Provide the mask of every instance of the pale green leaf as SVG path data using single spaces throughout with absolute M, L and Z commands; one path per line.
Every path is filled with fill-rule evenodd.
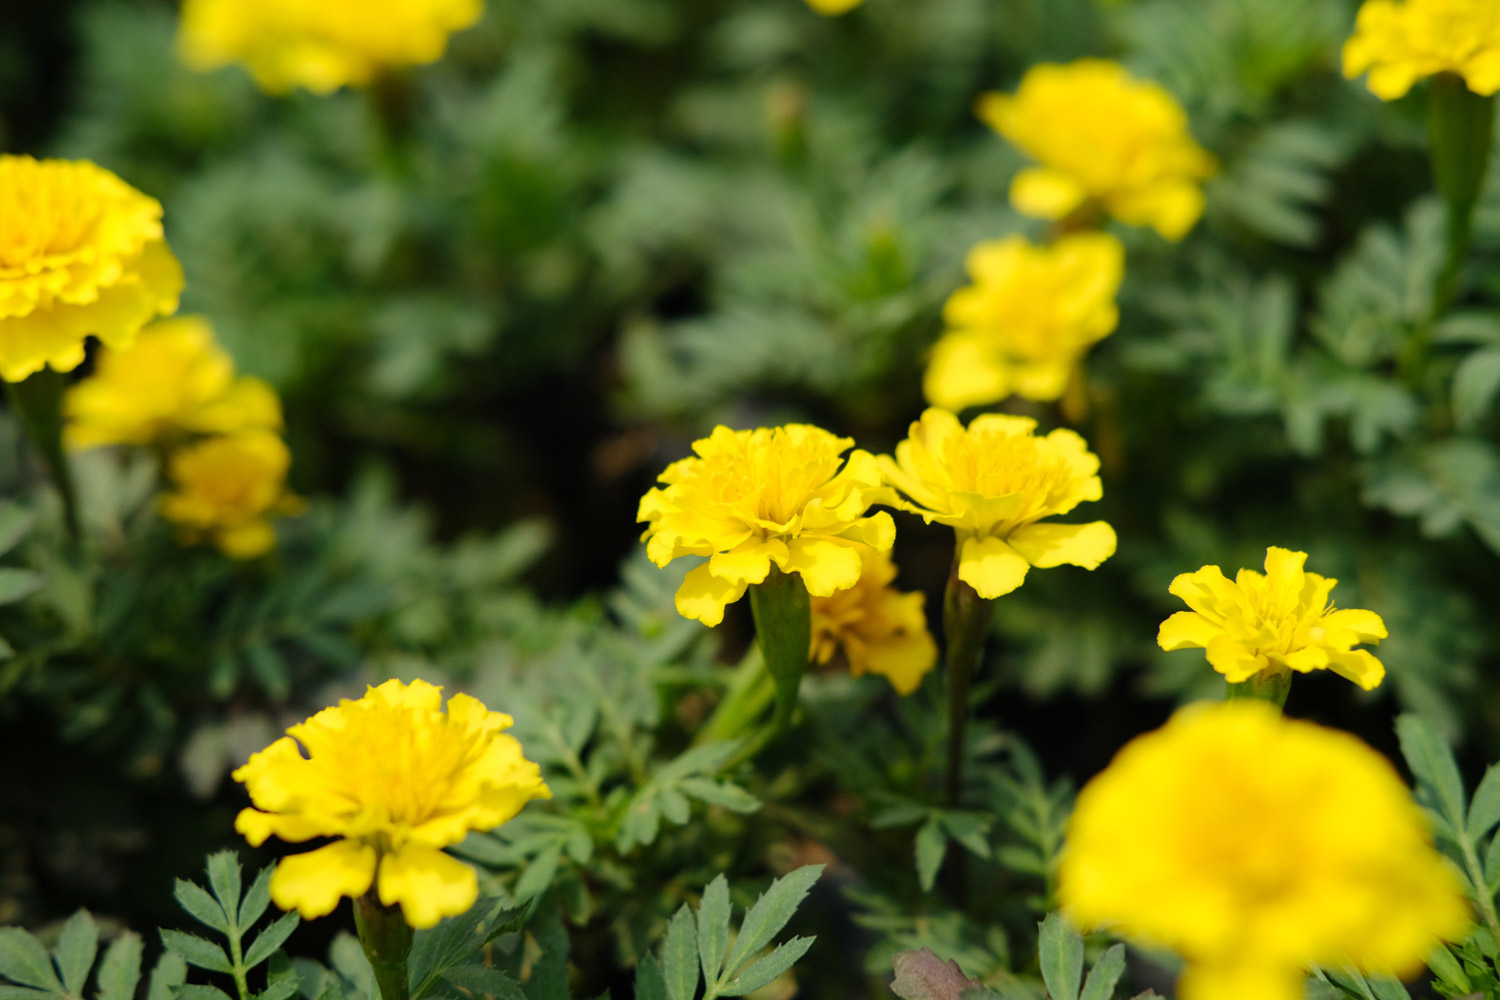
M 1058 913 L 1050 913 L 1040 925 L 1038 947 L 1039 961 L 1043 978 L 1051 1000 L 1079 1000 L 1084 948 L 1082 938 L 1078 931 Z

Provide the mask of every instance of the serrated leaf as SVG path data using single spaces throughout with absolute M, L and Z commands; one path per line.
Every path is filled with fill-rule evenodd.
M 814 937 L 794 937 L 780 945 L 768 954 L 747 966 L 730 982 L 715 990 L 714 995 L 722 997 L 738 997 L 762 988 L 785 972 L 804 955 L 814 942 Z
M 524 900 L 532 898 L 547 890 L 554 881 L 561 858 L 562 845 L 554 843 L 543 850 L 531 861 L 516 881 L 513 891 L 517 900 Z
M 1470 993 L 1472 989 L 1470 981 L 1461 964 L 1448 948 L 1440 945 L 1431 952 L 1427 958 L 1426 963 L 1442 982 L 1451 986 L 1455 995 L 1461 996 Z
M 174 886 L 173 896 L 182 908 L 202 924 L 227 935 L 229 931 L 229 922 L 220 903 L 198 884 L 178 878 Z
M 730 896 L 726 877 L 721 873 L 705 888 L 697 915 L 697 936 L 700 962 L 704 981 L 708 983 L 716 982 L 720 973 L 728 945 L 729 927 L 731 916 Z
M 202 938 L 175 930 L 161 929 L 160 933 L 164 946 L 180 957 L 189 964 L 212 971 L 227 973 L 232 973 L 233 967 L 221 947 Z
M 1456 832 L 1465 828 L 1465 800 L 1462 779 L 1450 750 L 1426 719 L 1411 713 L 1405 713 L 1396 720 L 1396 728 L 1403 755 L 1420 785 L 1430 792 L 1443 814 L 1452 824 Z
M 109 945 L 99 966 L 97 978 L 97 1000 L 132 1000 L 141 975 L 141 963 L 143 943 L 139 935 L 125 930 Z
M 1079 1000 L 1083 961 L 1083 940 L 1079 932 L 1058 913 L 1049 913 L 1039 927 L 1038 956 L 1043 979 L 1051 1000 Z
M 777 880 L 762 894 L 746 915 L 725 968 L 730 972 L 737 970 L 740 965 L 767 945 L 792 917 L 812 886 L 822 873 L 824 865 L 812 865 L 799 868 Z
M 1366 976 L 1366 980 L 1377 1000 L 1411 1000 L 1409 993 L 1400 981 L 1390 976 L 1371 973 Z
M 1454 372 L 1451 395 L 1454 424 L 1461 430 L 1473 429 L 1490 410 L 1500 389 L 1500 348 L 1486 348 L 1472 353 L 1462 360 Z
M 236 852 L 226 850 L 217 852 L 209 857 L 206 865 L 210 886 L 214 895 L 220 902 L 226 915 L 237 913 L 241 892 L 241 868 Z
M 197 984 L 174 985 L 171 989 L 171 997 L 175 1000 L 231 1000 L 223 990 L 216 987 Z
M 688 906 L 684 903 L 674 915 L 668 927 L 662 951 L 662 970 L 670 1000 L 693 1000 L 696 994 L 699 977 L 698 953 L 694 918 Z
M 266 989 L 254 995 L 254 1000 L 287 1000 L 298 992 L 300 984 L 300 979 L 294 976 L 289 978 L 284 978 L 268 984 Z
M 491 996 L 498 1000 L 525 1000 L 525 995 L 520 986 L 506 974 L 495 968 L 478 964 L 454 966 L 443 973 L 443 978 L 453 985 L 477 996 Z
M 187 970 L 186 962 L 169 950 L 161 954 L 155 964 L 149 977 L 146 1000 L 171 1000 L 173 988 L 185 982 Z
M 35 517 L 32 513 L 9 500 L 0 501 L 0 555 L 9 552 L 31 528 Z
M 902 1000 L 959 1000 L 968 991 L 982 989 L 982 984 L 964 975 L 955 961 L 942 959 L 929 949 L 925 947 L 919 950 L 898 952 L 892 959 L 894 978 L 891 984 L 891 991 Z
M 244 957 L 244 966 L 248 969 L 253 968 L 269 957 L 278 950 L 300 923 L 299 912 L 293 911 L 285 914 L 267 927 L 246 950 Z
M 359 992 L 374 1000 L 379 994 L 372 968 L 356 936 L 342 931 L 335 936 L 328 953 L 330 965 Z
M 33 988 L 0 983 L 0 1000 L 54 1000 L 61 995 Z
M 925 891 L 931 891 L 946 854 L 948 837 L 937 817 L 932 815 L 919 829 L 915 838 L 915 858 L 920 887 Z
M 660 967 L 653 955 L 646 955 L 638 965 L 634 985 L 634 1000 L 669 1000 L 665 980 Z
M 758 798 L 739 786 L 729 782 L 717 782 L 702 778 L 687 778 L 679 783 L 680 789 L 685 793 L 704 802 L 724 808 L 737 813 L 750 813 L 759 809 L 762 803 Z
M 97 954 L 99 932 L 92 918 L 86 910 L 80 909 L 69 918 L 62 929 L 55 951 L 57 965 L 67 992 L 75 996 L 81 996 Z
M 269 883 L 275 866 L 271 866 L 261 870 L 240 902 L 237 924 L 242 929 L 251 928 L 266 911 L 270 902 Z
M 19 927 L 0 928 L 0 974 L 18 984 L 37 988 L 60 994 L 64 992 L 63 984 L 58 980 L 47 952 L 33 936 Z
M 1124 945 L 1117 943 L 1103 953 L 1088 974 L 1080 995 L 1080 1000 L 1110 1000 L 1117 984 L 1125 969 L 1126 957 Z
M 1477 787 L 1470 805 L 1466 828 L 1467 834 L 1470 840 L 1477 843 L 1490 829 L 1500 822 L 1500 765 L 1490 765 Z

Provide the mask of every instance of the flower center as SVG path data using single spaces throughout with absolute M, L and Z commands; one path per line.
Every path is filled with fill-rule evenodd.
M 96 200 L 84 196 L 84 180 L 71 170 L 53 171 L 29 158 L 0 158 L 0 269 L 20 269 L 48 257 L 70 253 L 91 242 L 100 222 L 101 207 Z
M 840 454 L 847 444 L 832 436 L 810 435 L 797 439 L 780 428 L 738 437 L 731 448 L 714 450 L 704 457 L 698 485 L 712 502 L 730 507 L 740 516 L 784 525 L 804 509 L 812 495 L 838 473 Z
M 1006 433 L 992 430 L 971 431 L 949 437 L 944 444 L 942 460 L 956 490 L 991 497 L 999 497 L 1020 493 L 1032 499 L 1032 506 L 1043 508 L 1061 501 L 1070 492 L 1074 474 L 1065 460 L 1039 447 L 1040 440 L 1029 434 Z

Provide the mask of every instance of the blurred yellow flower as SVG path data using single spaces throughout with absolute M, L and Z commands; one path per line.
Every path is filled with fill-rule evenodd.
M 1066 913 L 1086 927 L 1109 924 L 1114 931 L 1173 949 L 1188 962 L 1177 990 L 1183 1000 L 1301 1000 L 1303 969 L 1309 964 L 1351 964 L 1370 972 L 1411 975 L 1439 940 L 1462 937 L 1470 914 L 1450 865 L 1433 848 L 1422 814 L 1391 764 L 1351 735 L 1282 717 L 1273 706 L 1252 700 L 1186 707 L 1163 728 L 1133 740 L 1081 791 L 1070 823 L 1059 874 L 1059 898 Z
M 264 91 L 279 95 L 299 86 L 323 95 L 344 86 L 369 84 L 381 71 L 434 62 L 442 56 L 450 34 L 473 25 L 484 13 L 481 0 L 196 0 L 184 0 L 177 44 L 184 61 L 198 70 L 243 62 Z
M 254 428 L 279 430 L 282 423 L 280 402 L 271 386 L 250 376 L 235 378 L 233 360 L 216 344 L 211 326 L 202 317 L 164 319 L 144 328 L 130 347 L 100 351 L 93 374 L 70 388 L 65 396 L 66 440 L 73 449 L 115 444 L 147 445 L 181 433 L 227 433 Z
M 1119 318 L 1115 298 L 1123 276 L 1124 250 L 1119 241 L 1106 233 L 1064 235 L 1050 246 L 1035 246 L 1019 235 L 982 243 L 971 249 L 965 265 L 974 283 L 955 292 L 946 303 L 944 319 L 948 329 L 935 346 L 924 380 L 924 391 L 930 404 L 955 411 L 1000 400 L 1014 393 L 1033 400 L 1054 400 L 1062 396 L 1073 370 L 1090 346 L 1113 331 Z
M 234 826 L 255 847 L 273 835 L 290 842 L 337 836 L 335 843 L 280 860 L 269 885 L 276 904 L 311 919 L 331 913 L 343 896 L 360 897 L 374 885 L 382 905 L 399 905 L 412 928 L 434 927 L 442 918 L 466 912 L 478 897 L 475 871 L 445 854 L 442 848 L 462 841 L 469 831 L 491 830 L 514 817 L 530 800 L 551 797 L 537 765 L 524 757 L 519 741 L 503 732 L 514 720 L 465 694 L 453 695 L 442 712 L 441 688 L 417 679 L 409 685 L 390 679 L 358 700 L 346 699 L 297 725 L 231 775 L 245 785 L 254 806 L 240 812 Z
M 938 649 L 927 627 L 922 592 L 899 592 L 891 586 L 897 572 L 888 555 L 866 547 L 861 550 L 863 569 L 856 585 L 827 597 L 811 599 L 812 646 L 810 659 L 817 664 L 828 664 L 842 647 L 852 675 L 859 676 L 870 673 L 886 677 L 899 694 L 908 695 L 916 690 L 925 674 L 935 666 Z
M 1349 79 L 1368 71 L 1368 89 L 1386 102 L 1404 96 L 1418 80 L 1446 71 L 1462 77 L 1471 91 L 1486 96 L 1500 91 L 1500 5 L 1493 0 L 1366 0 L 1358 14 L 1355 31 L 1343 47 L 1343 71 Z
M 124 183 L 114 174 L 88 161 L 43 160 L 0 154 L 0 379 L 16 382 L 48 365 L 58 371 L 70 371 L 84 360 L 84 341 L 91 333 L 113 347 L 126 347 L 150 318 L 175 311 L 183 284 L 182 270 L 164 241 L 161 204 Z
M 1028 71 L 1015 95 L 983 94 L 975 109 L 982 120 L 1042 165 L 1019 172 L 1011 187 L 1011 201 L 1022 214 L 1058 220 L 1095 205 L 1128 224 L 1151 226 L 1168 240 L 1180 240 L 1202 215 L 1204 199 L 1199 183 L 1215 171 L 1215 160 L 1190 137 L 1185 112 L 1171 94 L 1155 83 L 1135 79 L 1121 66 L 1111 61 L 1087 59 L 1065 65 L 1041 64 Z
M 894 540 L 894 523 L 888 513 L 864 514 L 881 489 L 880 474 L 870 453 L 855 449 L 844 463 L 840 457 L 854 443 L 815 426 L 792 424 L 770 429 L 736 431 L 720 425 L 708 437 L 692 443 L 697 456 L 673 462 L 658 478 L 667 488 L 652 488 L 639 503 L 638 521 L 650 523 L 643 535 L 649 558 L 659 567 L 682 555 L 708 556 L 708 562 L 688 572 L 675 600 L 679 613 L 712 626 L 721 622 L 725 606 L 741 598 L 748 585 L 764 582 L 773 564 L 786 573 L 799 573 L 810 595 L 822 598 L 855 585 L 861 573 L 860 545 L 888 551 Z
M 819 13 L 828 16 L 834 16 L 842 14 L 860 5 L 865 0 L 807 0 L 808 6 Z
M 875 459 L 887 483 L 905 497 L 889 491 L 882 501 L 921 515 L 929 523 L 935 521 L 952 526 L 957 534 L 958 577 L 984 598 L 992 600 L 1022 585 L 1030 568 L 1049 568 L 1067 563 L 1093 569 L 1115 552 L 1116 534 L 1103 520 L 1085 524 L 1040 523 L 1044 518 L 1067 513 L 1082 502 L 1102 498 L 1098 461 L 1078 433 L 1060 428 L 1043 437 L 1035 435 L 1036 422 L 1030 418 L 991 414 L 979 416 L 965 429 L 951 412 L 929 407 L 911 427 L 908 438 L 897 445 L 894 459 L 883 455 Z
M 1158 642 L 1165 651 L 1203 647 L 1211 665 L 1232 683 L 1242 683 L 1263 672 L 1333 670 L 1369 691 L 1379 685 L 1386 673 L 1381 662 L 1368 651 L 1351 648 L 1358 643 L 1376 644 L 1388 634 L 1380 616 L 1360 608 L 1335 610 L 1328 596 L 1338 580 L 1304 571 L 1307 554 L 1269 546 L 1265 560 L 1265 574 L 1241 568 L 1231 583 L 1215 564 L 1175 577 L 1168 590 L 1194 610 L 1174 613 L 1160 626 Z
M 270 519 L 275 515 L 297 513 L 302 507 L 301 500 L 285 491 L 285 479 L 290 462 L 290 451 L 276 434 L 263 430 L 251 430 L 207 438 L 175 451 L 169 461 L 169 474 L 177 490 L 160 498 L 162 516 L 177 525 L 185 540 L 193 543 L 207 537 L 231 558 L 250 559 L 266 553 L 275 545 L 275 532 Z

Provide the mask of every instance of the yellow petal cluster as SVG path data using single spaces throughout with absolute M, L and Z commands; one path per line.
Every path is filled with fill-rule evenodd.
M 1036 421 L 1025 417 L 991 414 L 979 416 L 965 428 L 952 413 L 932 407 L 910 426 L 909 437 L 897 445 L 894 458 L 880 455 L 876 460 L 886 482 L 900 494 L 888 493 L 885 502 L 954 528 L 957 534 L 958 577 L 988 600 L 1020 587 L 1030 569 L 1070 564 L 1093 569 L 1116 551 L 1116 532 L 1104 521 L 1081 524 L 1042 523 L 1044 518 L 1069 512 L 1080 503 L 1102 498 L 1099 463 L 1078 433 L 1062 428 L 1041 437 L 1035 434 Z
M 150 319 L 176 310 L 183 283 L 182 269 L 164 241 L 161 205 L 100 166 L 85 161 L 37 160 L 30 157 L 0 154 L 0 379 L 17 382 L 46 366 L 69 372 L 84 360 L 84 338 L 93 334 L 110 346 L 126 347 Z
M 834 16 L 842 14 L 860 5 L 865 0 L 807 0 L 808 6 L 819 13 L 828 16 Z
M 264 430 L 249 430 L 236 433 L 206 438 L 173 452 L 167 465 L 175 490 L 159 498 L 162 516 L 177 525 L 185 541 L 211 540 L 224 554 L 237 559 L 252 559 L 269 551 L 276 543 L 271 517 L 299 512 L 303 502 L 284 489 L 291 453 L 278 435 Z
M 828 664 L 841 648 L 854 677 L 869 673 L 886 677 L 900 695 L 909 695 L 917 689 L 923 677 L 936 665 L 937 647 L 928 629 L 924 610 L 925 596 L 919 592 L 899 592 L 892 586 L 897 570 L 887 554 L 865 547 L 861 551 L 863 568 L 855 586 L 826 597 L 816 597 L 811 600 L 812 645 L 810 658 L 815 664 Z
M 1019 235 L 982 243 L 970 250 L 965 266 L 974 283 L 956 291 L 945 304 L 944 320 L 948 328 L 934 348 L 924 380 L 925 395 L 931 404 L 952 411 L 998 401 L 1014 393 L 1033 400 L 1054 400 L 1061 397 L 1078 362 L 1091 345 L 1111 333 L 1119 322 L 1115 297 L 1123 277 L 1124 249 L 1118 240 L 1104 233 L 1064 235 L 1053 244 L 1038 247 Z
M 665 488 L 652 488 L 641 500 L 637 520 L 649 524 L 643 535 L 649 558 L 660 567 L 685 554 L 709 557 L 706 563 L 689 571 L 675 598 L 679 613 L 712 626 L 721 622 L 725 607 L 742 597 L 748 585 L 764 582 L 773 564 L 783 572 L 799 574 L 812 597 L 825 597 L 854 586 L 860 576 L 862 546 L 888 551 L 894 540 L 894 523 L 887 512 L 866 516 L 866 510 L 881 492 L 881 478 L 873 457 L 860 449 L 841 459 L 854 442 L 812 425 L 791 424 L 769 429 L 733 430 L 722 425 L 692 445 L 696 456 L 674 462 L 658 478 Z
M 1486 96 L 1500 91 L 1500 5 L 1491 0 L 1366 0 L 1358 14 L 1355 31 L 1342 48 L 1344 76 L 1352 78 L 1368 71 L 1368 88 L 1386 102 L 1404 96 L 1419 79 L 1446 72 L 1462 77 L 1471 91 Z
M 1348 734 L 1281 717 L 1275 708 L 1262 702 L 1240 700 L 1184 708 L 1162 728 L 1132 741 L 1079 794 L 1059 872 L 1059 899 L 1070 916 L 1085 926 L 1112 925 L 1114 931 L 1175 950 L 1188 962 L 1177 991 L 1182 1000 L 1301 1000 L 1303 970 L 1309 964 L 1352 964 L 1366 971 L 1410 976 L 1439 940 L 1462 937 L 1470 918 L 1454 872 L 1432 846 L 1423 816 L 1393 767 L 1379 754 Z
M 1160 626 L 1158 642 L 1165 651 L 1203 647 L 1211 665 L 1231 683 L 1242 683 L 1263 672 L 1332 670 L 1368 690 L 1378 686 L 1386 674 L 1382 663 L 1368 651 L 1352 648 L 1358 643 L 1377 643 L 1388 635 L 1381 617 L 1365 609 L 1335 609 L 1329 596 L 1337 580 L 1304 571 L 1307 554 L 1270 546 L 1265 557 L 1265 574 L 1241 568 L 1232 583 L 1215 564 L 1175 577 L 1168 590 L 1188 604 L 1192 611 L 1174 613 Z
M 234 63 L 244 63 L 262 90 L 278 95 L 299 87 L 325 94 L 347 85 L 367 85 L 382 71 L 435 62 L 444 52 L 450 35 L 477 22 L 484 12 L 481 0 L 204 0 L 184 0 L 177 45 L 185 62 L 204 70 Z
M 1089 59 L 1064 65 L 1042 64 L 1029 70 L 1015 95 L 991 93 L 981 97 L 976 108 L 980 119 L 1041 164 L 1018 173 L 1011 188 L 1011 203 L 1024 214 L 1057 220 L 1097 206 L 1127 224 L 1151 226 L 1170 241 L 1182 238 L 1202 215 L 1204 201 L 1200 183 L 1214 172 L 1216 161 L 1191 138 L 1185 113 L 1170 93 L 1155 83 L 1135 79 L 1120 65 L 1110 61 Z
M 391 679 L 356 700 L 345 700 L 288 729 L 286 735 L 254 755 L 231 776 L 245 785 L 254 807 L 241 811 L 234 826 L 255 847 L 273 835 L 291 843 L 336 836 L 335 843 L 281 860 L 269 884 L 276 904 L 311 919 L 331 913 L 343 896 L 359 897 L 374 886 L 384 906 L 400 905 L 407 923 L 421 929 L 469 909 L 478 897 L 475 871 L 443 853 L 442 848 L 460 842 L 470 830 L 487 831 L 513 818 L 530 799 L 551 798 L 537 765 L 524 757 L 519 741 L 504 732 L 514 721 L 464 693 L 452 696 L 442 711 L 441 688 L 417 679 L 409 685 Z
M 233 359 L 217 345 L 211 326 L 203 318 L 194 316 L 161 320 L 143 329 L 132 346 L 100 351 L 93 374 L 70 388 L 65 396 L 66 440 L 73 449 L 116 444 L 147 445 L 190 434 L 220 434 L 255 428 L 279 430 L 282 424 L 280 401 L 272 388 L 260 380 L 247 376 L 235 378 Z

